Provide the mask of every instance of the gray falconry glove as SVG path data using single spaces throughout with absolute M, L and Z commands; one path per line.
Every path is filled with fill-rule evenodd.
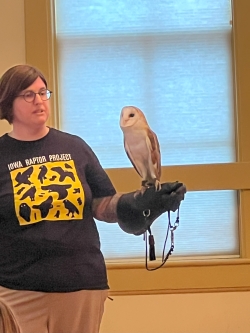
M 179 207 L 182 200 L 184 200 L 184 196 L 186 192 L 186 188 L 183 183 L 175 182 L 161 183 L 161 189 L 157 192 L 154 187 L 149 187 L 143 194 L 134 192 L 123 194 L 119 199 L 117 205 L 118 224 L 122 230 L 128 233 L 136 235 L 140 235 L 147 231 L 156 218 L 157 218 L 163 213 L 169 211 L 175 212 Z

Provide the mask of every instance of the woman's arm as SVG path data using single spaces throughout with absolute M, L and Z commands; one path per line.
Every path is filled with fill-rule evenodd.
M 186 191 L 186 187 L 181 183 L 175 182 L 173 183 L 165 183 L 161 185 L 161 190 L 156 191 L 154 187 L 147 188 L 147 190 L 142 194 L 137 192 L 125 193 L 127 194 L 118 193 L 113 196 L 95 199 L 93 200 L 92 209 L 94 217 L 99 220 L 109 222 L 117 222 L 123 231 L 137 235 L 143 234 L 161 214 L 167 211 L 176 211 L 179 207 L 181 202 L 184 198 Z

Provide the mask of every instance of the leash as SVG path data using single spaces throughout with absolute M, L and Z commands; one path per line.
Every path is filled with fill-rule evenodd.
M 145 261 L 145 265 L 147 270 L 149 271 L 153 271 L 163 267 L 166 262 L 171 254 L 173 253 L 174 249 L 174 232 L 179 225 L 179 209 L 178 207 L 177 216 L 175 222 L 173 225 L 171 224 L 170 211 L 168 211 L 168 223 L 166 235 L 163 248 L 162 255 L 162 261 L 160 265 L 152 268 L 148 267 L 148 255 L 150 261 L 156 260 L 155 251 L 155 244 L 154 237 L 152 234 L 151 229 L 149 226 L 148 229 L 144 234 L 144 238 L 146 246 Z M 165 256 L 165 254 L 166 246 L 169 234 L 170 231 L 170 233 L 171 241 L 169 250 Z M 150 213 L 151 212 L 145 212 L 144 216 L 145 216 L 146 219 Z M 148 244 L 149 246 L 149 251 L 148 248 Z M 148 240 L 147 238 L 148 235 Z

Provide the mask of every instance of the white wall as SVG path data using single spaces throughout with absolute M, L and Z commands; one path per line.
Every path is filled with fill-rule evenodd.
M 23 0 L 0 0 L 0 77 L 8 68 L 21 63 L 25 63 L 25 45 L 24 22 L 24 4 Z M 6 121 L 0 120 L 0 136 L 11 128 Z
M 8 68 L 17 64 L 25 62 L 25 45 L 24 22 L 24 4 L 23 0 L 13 0 L 9 1 L 5 0 L 0 0 L 0 43 L 1 47 L 0 68 L 0 75 Z
M 103 320 L 101 327 L 101 333 L 250 333 L 250 316 L 249 312 L 250 300 L 250 292 L 238 292 L 226 293 L 219 293 L 185 294 L 139 296 L 119 296 L 114 297 L 114 301 L 107 300 Z M 0 76 L 8 68 L 19 63 L 25 63 L 25 45 L 24 22 L 24 4 L 23 0 L 0 0 L 0 40 L 1 50 L 0 55 Z M 0 120 L 0 135 L 9 130 L 10 128 L 6 122 Z
M 101 327 L 100 333 L 250 333 L 250 316 L 249 312 L 250 300 L 250 292 L 224 292 L 222 293 L 182 294 L 143 296 L 125 296 L 113 297 L 114 301 L 107 300 L 105 306 L 105 311 Z

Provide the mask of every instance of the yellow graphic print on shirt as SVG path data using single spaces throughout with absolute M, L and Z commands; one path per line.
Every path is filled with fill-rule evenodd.
M 15 210 L 20 225 L 27 225 L 45 220 L 55 221 L 83 219 L 84 196 L 84 192 L 75 168 L 74 161 L 67 161 L 48 162 L 41 164 L 33 165 L 21 168 L 11 171 L 11 176 L 14 192 Z

